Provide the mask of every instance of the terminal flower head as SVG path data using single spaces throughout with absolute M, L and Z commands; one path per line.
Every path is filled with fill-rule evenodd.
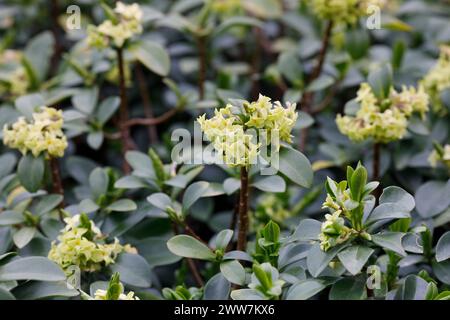
M 32 121 L 27 121 L 25 117 L 21 117 L 13 124 L 11 128 L 6 124 L 3 129 L 3 143 L 12 148 L 17 149 L 24 154 L 31 152 L 34 156 L 38 156 L 42 153 L 45 153 L 47 157 L 62 157 L 67 146 L 67 140 L 62 130 L 63 120 L 62 111 L 52 108 L 42 106 L 38 112 L 33 113 L 32 117 Z
M 62 269 L 66 270 L 70 266 L 75 265 L 79 267 L 81 271 L 92 272 L 100 270 L 103 267 L 114 263 L 119 253 L 126 251 L 126 247 L 122 246 L 116 237 L 113 243 L 109 244 L 104 243 L 103 239 L 104 237 L 101 232 L 89 218 L 85 214 L 81 214 L 65 219 L 66 226 L 62 229 L 60 234 L 57 239 L 58 241 L 53 242 L 47 257 L 60 265 Z
M 345 225 L 345 218 L 341 217 L 342 211 L 338 210 L 333 213 L 324 215 L 326 220 L 322 223 L 321 228 L 321 233 L 319 234 L 320 246 L 323 251 L 326 251 L 331 248 L 348 240 L 352 233 L 350 228 Z
M 368 16 L 371 12 L 371 7 L 374 6 L 380 8 L 384 6 L 387 1 L 383 0 L 312 0 L 311 4 L 314 11 L 321 19 L 331 20 L 337 23 L 341 23 L 353 25 L 357 22 L 360 17 Z
M 120 274 L 115 272 L 112 276 L 110 281 L 106 290 L 100 289 L 96 289 L 93 300 L 141 300 L 137 297 L 136 297 L 133 291 L 131 291 L 127 294 L 124 293 L 124 287 L 120 280 Z
M 355 116 L 344 116 L 338 115 L 336 119 L 337 126 L 341 133 L 348 136 L 352 141 L 363 141 L 368 139 L 372 139 L 376 142 L 381 143 L 386 143 L 397 140 L 402 139 L 406 133 L 409 118 L 415 111 L 423 116 L 428 110 L 428 96 L 421 85 L 418 89 L 404 86 L 399 93 L 392 87 L 388 98 L 381 101 L 378 100 L 368 83 L 362 83 L 358 91 L 356 101 L 360 104 L 360 108 Z
M 442 46 L 440 51 L 440 55 L 438 61 L 435 65 L 425 76 L 422 80 L 421 84 L 429 95 L 433 106 L 433 112 L 445 115 L 446 111 L 441 100 L 441 93 L 445 90 L 450 88 L 450 46 Z
M 123 47 L 125 41 L 131 38 L 135 35 L 142 33 L 142 20 L 143 14 L 140 6 L 136 3 L 128 5 L 118 1 L 114 10 L 117 19 L 113 20 L 106 20 L 98 26 L 89 25 L 87 30 L 88 34 L 88 45 L 101 49 L 108 47 L 110 43 L 119 48 Z
M 215 110 L 214 115 L 211 119 L 206 119 L 206 115 L 202 115 L 197 120 L 206 136 L 212 143 L 219 155 L 225 162 L 231 166 L 245 166 L 247 167 L 255 162 L 260 151 L 261 143 L 257 141 L 257 134 L 261 135 L 266 134 L 264 141 L 267 145 L 274 143 L 277 149 L 279 148 L 279 141 L 276 139 L 272 139 L 273 136 L 287 142 L 292 142 L 291 131 L 297 119 L 298 114 L 295 110 L 295 104 L 288 104 L 286 109 L 278 102 L 272 105 L 270 98 L 260 95 L 256 102 L 243 102 L 243 109 L 229 104 L 223 108 Z

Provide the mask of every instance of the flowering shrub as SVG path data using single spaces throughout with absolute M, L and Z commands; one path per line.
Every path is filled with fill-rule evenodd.
M 94 224 L 85 214 L 74 216 L 73 217 L 64 219 L 66 225 L 57 239 L 59 243 L 53 242 L 48 255 L 49 259 L 54 261 L 64 269 L 73 266 L 79 267 L 81 271 L 93 272 L 98 271 L 104 266 L 114 263 L 118 254 L 124 251 L 124 247 L 120 245 L 116 237 L 113 244 L 103 244 L 95 242 L 103 237 L 100 230 Z
M 450 6 L 446 0 L 282 0 L 71 1 L 51 0 L 52 10 L 33 1 L 3 1 L 0 7 L 0 169 L 0 299 L 145 300 L 450 300 Z

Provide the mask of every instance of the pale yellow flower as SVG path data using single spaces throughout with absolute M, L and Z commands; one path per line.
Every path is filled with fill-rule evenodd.
M 114 263 L 118 255 L 124 251 L 124 247 L 119 243 L 118 239 L 114 239 L 114 243 L 106 244 L 100 240 L 104 237 L 101 232 L 91 220 L 88 226 L 80 224 L 81 215 L 76 215 L 65 219 L 66 225 L 62 230 L 56 241 L 52 243 L 51 249 L 48 254 L 48 258 L 60 265 L 64 270 L 74 265 L 79 267 L 81 271 L 92 272 L 100 270 L 103 267 Z
M 128 294 L 124 294 L 123 291 L 123 285 L 122 288 L 122 294 L 121 292 L 117 300 L 140 300 L 137 296 L 133 296 L 136 294 L 132 291 L 131 290 Z M 107 290 L 97 289 L 94 295 L 94 300 L 107 300 Z
M 21 117 L 13 124 L 11 130 L 6 123 L 3 129 L 3 143 L 11 148 L 18 149 L 23 155 L 30 151 L 34 156 L 38 156 L 44 151 L 48 157 L 62 157 L 68 144 L 62 129 L 63 124 L 62 111 L 46 107 L 41 107 L 40 111 L 33 114 L 33 121 L 27 122 L 25 118 Z
M 326 220 L 322 223 L 321 228 L 321 233 L 319 234 L 320 246 L 323 251 L 326 251 L 331 248 L 348 240 L 352 234 L 352 229 L 346 226 L 344 218 L 340 217 L 342 210 L 338 210 L 333 213 L 324 215 Z
M 117 2 L 114 10 L 118 17 L 118 21 L 105 20 L 100 25 L 96 27 L 92 25 L 88 26 L 88 45 L 102 49 L 106 48 L 111 42 L 117 47 L 121 48 L 127 40 L 138 34 L 142 33 L 142 24 L 141 20 L 143 15 L 142 11 L 137 3 L 127 5 L 119 1 Z
M 206 115 L 200 116 L 197 120 L 200 125 L 202 130 L 209 141 L 211 141 L 219 156 L 227 164 L 231 166 L 248 166 L 255 163 L 260 151 L 262 143 L 269 145 L 273 142 L 278 151 L 279 145 L 279 141 L 273 141 L 272 136 L 277 134 L 278 140 L 291 142 L 291 131 L 297 119 L 298 114 L 295 110 L 296 104 L 288 104 L 286 109 L 279 102 L 271 103 L 270 98 L 260 95 L 256 102 L 245 102 L 242 113 L 234 114 L 232 113 L 233 106 L 229 104 L 224 108 L 215 110 L 215 115 L 210 119 L 206 119 Z
M 421 84 L 430 97 L 434 112 L 442 114 L 446 114 L 447 112 L 443 106 L 441 99 L 441 93 L 446 89 L 450 88 L 450 46 L 442 46 L 441 48 L 439 60 L 431 70 L 426 75 L 421 82 Z
M 355 24 L 360 17 L 368 16 L 371 12 L 369 10 L 371 6 L 375 6 L 381 9 L 385 4 L 386 0 L 312 0 L 307 2 L 310 3 L 315 13 L 322 19 L 332 20 L 336 23 Z
M 438 151 L 436 148 L 431 153 L 428 159 L 432 167 L 436 167 L 439 161 L 443 164 L 450 170 L 450 144 L 446 144 L 444 147 L 440 146 Z
M 354 141 L 363 141 L 368 139 L 372 139 L 376 142 L 381 143 L 386 143 L 397 140 L 402 139 L 407 132 L 408 118 L 415 112 L 419 113 L 423 118 L 428 109 L 429 99 L 422 86 L 417 90 L 413 87 L 403 87 L 401 92 L 391 89 L 388 99 L 379 102 L 368 83 L 362 83 L 358 91 L 356 101 L 360 104 L 360 108 L 355 116 L 344 116 L 338 115 L 336 121 L 339 131 Z

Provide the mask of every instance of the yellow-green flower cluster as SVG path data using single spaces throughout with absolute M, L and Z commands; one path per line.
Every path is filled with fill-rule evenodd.
M 439 162 L 443 163 L 450 171 L 450 144 L 446 144 L 445 146 L 436 145 L 434 150 L 431 153 L 428 159 L 432 167 L 436 167 Z
M 261 141 L 259 144 L 255 134 L 259 134 L 267 145 L 274 143 L 278 151 L 279 145 L 279 140 L 291 142 L 291 131 L 297 119 L 298 114 L 295 110 L 295 104 L 288 104 L 286 109 L 279 102 L 271 103 L 270 98 L 260 95 L 258 101 L 250 103 L 245 102 L 242 110 L 232 111 L 238 109 L 229 104 L 223 108 L 215 110 L 215 115 L 211 119 L 207 119 L 205 114 L 201 116 L 197 120 L 206 136 L 209 141 L 211 141 L 220 158 L 227 164 L 231 166 L 248 166 L 255 163 L 261 147 Z M 278 139 L 272 139 L 272 136 L 278 134 Z
M 331 20 L 336 23 L 355 24 L 359 18 L 370 14 L 369 10 L 370 6 L 375 6 L 382 8 L 386 1 L 384 0 L 312 0 L 310 2 L 315 13 L 322 19 Z
M 121 288 L 121 292 L 117 300 L 140 300 L 139 297 L 135 296 L 135 293 L 132 291 L 128 292 L 128 294 L 124 294 L 124 289 L 122 284 L 120 283 Z M 107 290 L 97 289 L 94 295 L 94 300 L 108 300 L 107 297 Z
M 326 251 L 331 248 L 348 240 L 352 234 L 352 229 L 345 225 L 345 219 L 341 217 L 342 211 L 338 210 L 331 214 L 326 214 L 325 217 L 326 221 L 322 223 L 321 228 L 321 233 L 319 234 L 320 246 L 321 250 Z
M 48 258 L 60 265 L 63 270 L 74 265 L 79 267 L 81 271 L 92 272 L 100 270 L 103 266 L 107 266 L 114 263 L 118 254 L 124 251 L 128 250 L 129 246 L 122 246 L 116 238 L 113 243 L 109 244 L 102 243 L 103 236 L 100 230 L 96 227 L 94 223 L 85 216 L 80 215 L 76 215 L 65 219 L 66 225 L 58 237 L 58 241 L 52 243 L 51 249 L 48 254 Z
M 386 143 L 403 138 L 406 132 L 409 117 L 415 112 L 419 113 L 423 116 L 428 110 L 429 99 L 422 86 L 417 90 L 413 87 L 403 87 L 401 93 L 392 89 L 388 98 L 382 101 L 378 100 L 368 83 L 362 83 L 357 95 L 356 101 L 360 103 L 360 108 L 355 116 L 344 116 L 338 115 L 336 119 L 337 126 L 341 133 L 348 136 L 352 141 L 362 141 L 370 138 L 379 143 Z
M 256 215 L 261 217 L 265 219 L 268 217 L 278 223 L 282 223 L 288 218 L 292 216 L 292 212 L 289 210 L 287 210 L 282 200 L 273 193 L 264 193 L 258 200 L 258 204 L 256 210 Z
M 430 97 L 434 112 L 439 113 L 446 113 L 442 103 L 440 95 L 446 89 L 450 88 L 450 46 L 442 46 L 439 59 L 435 66 L 431 69 L 423 79 L 421 83 Z
M 4 50 L 0 55 L 0 95 L 7 95 L 11 97 L 15 97 L 26 94 L 30 85 L 29 79 L 25 69 L 20 62 L 22 58 L 22 52 L 14 50 Z
M 112 41 L 115 46 L 120 48 L 124 45 L 125 41 L 131 38 L 135 35 L 142 33 L 142 24 L 141 22 L 143 14 L 140 6 L 136 3 L 129 5 L 124 4 L 120 1 L 116 3 L 114 11 L 116 15 L 117 21 L 110 20 L 106 20 L 98 26 L 94 26 L 92 25 L 88 26 L 88 45 L 99 48 L 104 48 L 108 47 L 111 41 Z
M 242 9 L 242 1 L 240 0 L 213 0 L 212 2 L 211 9 L 212 11 L 217 13 L 220 15 L 228 16 L 240 12 Z
M 42 152 L 46 152 L 46 156 L 53 157 L 62 157 L 67 146 L 67 140 L 62 130 L 63 120 L 62 111 L 47 107 L 41 107 L 39 112 L 33 113 L 33 119 L 30 123 L 22 116 L 13 124 L 11 130 L 6 123 L 3 129 L 3 140 L 4 144 L 12 148 L 18 149 L 23 154 L 30 152 L 35 156 L 39 156 Z
M 298 115 L 296 111 L 296 103 L 292 104 L 288 102 L 286 108 L 283 107 L 279 101 L 277 101 L 273 104 L 271 103 L 271 99 L 263 95 L 259 95 L 258 101 L 249 103 L 248 102 L 244 103 L 244 108 L 246 113 L 249 118 L 245 125 L 248 128 L 263 129 L 267 131 L 269 141 L 273 132 L 277 132 L 280 140 L 290 143 L 292 142 L 291 132 L 296 122 Z

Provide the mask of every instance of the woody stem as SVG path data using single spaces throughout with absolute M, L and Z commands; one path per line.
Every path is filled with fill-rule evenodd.
M 122 144 L 123 166 L 123 170 L 126 175 L 130 172 L 130 168 L 129 164 L 125 160 L 125 155 L 128 150 L 130 150 L 131 140 L 130 135 L 129 128 L 126 124 L 128 117 L 128 105 L 126 89 L 125 80 L 124 62 L 123 55 L 123 48 L 116 48 L 117 55 L 119 72 L 119 82 L 120 98 L 119 121 L 119 126 L 121 134 Z
M 372 180 L 375 181 L 379 181 L 380 179 L 380 164 L 381 144 L 376 142 L 375 142 L 373 146 L 373 173 Z M 378 201 L 380 194 L 380 186 L 379 186 L 374 190 L 374 195 L 377 201 Z
M 62 183 L 58 161 L 56 158 L 50 158 L 49 162 L 52 176 L 53 188 L 53 192 L 60 195 L 64 196 L 64 191 Z M 63 220 L 63 217 L 61 211 L 60 214 L 60 219 Z M 64 203 L 62 202 L 61 201 L 60 207 L 64 207 Z
M 248 172 L 247 168 L 243 166 L 240 172 L 240 179 L 241 183 L 239 199 L 239 209 L 238 214 L 239 224 L 238 235 L 237 250 L 244 251 L 246 250 L 247 241 L 248 223 L 248 197 L 249 191 L 248 176 Z
M 316 65 L 311 74 L 308 80 L 308 83 L 311 83 L 319 77 L 322 71 L 328 49 L 329 47 L 330 39 L 333 27 L 333 22 L 329 21 L 326 28 L 325 33 L 322 40 L 322 44 Z M 314 91 L 307 91 L 303 96 L 301 102 L 301 106 L 303 110 L 307 113 L 311 113 L 311 107 L 314 100 Z M 301 130 L 300 151 L 304 151 L 306 147 L 306 144 L 308 136 L 308 127 Z

